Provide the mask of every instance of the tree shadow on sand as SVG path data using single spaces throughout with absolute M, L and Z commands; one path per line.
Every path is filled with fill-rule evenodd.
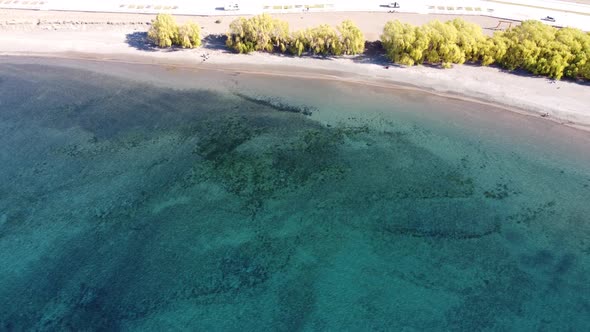
M 531 72 L 521 68 L 510 70 L 503 67 L 495 63 L 487 67 L 494 68 L 503 73 L 523 77 L 542 79 L 546 80 L 550 84 L 555 84 L 559 82 L 574 83 L 578 85 L 590 86 L 590 82 L 582 79 L 576 79 L 569 77 L 565 77 L 565 76 L 558 80 L 547 76 L 535 74 Z M 461 66 L 478 67 L 485 67 L 476 63 L 465 63 Z M 559 89 L 559 87 L 556 88 Z
M 364 52 L 351 58 L 354 63 L 373 64 L 382 66 L 387 69 L 390 67 L 405 67 L 405 66 L 394 63 L 387 59 L 383 46 L 380 40 L 375 41 L 366 41 Z M 174 52 L 182 49 L 177 47 L 165 48 L 160 48 L 148 40 L 147 32 L 134 32 L 126 35 L 126 43 L 130 46 L 141 51 L 156 52 L 154 51 Z M 201 49 L 214 51 L 218 51 L 224 53 L 234 53 L 226 46 L 227 36 L 223 34 L 211 34 L 203 38 Z M 496 68 L 502 72 L 518 76 L 529 77 L 544 77 L 533 74 L 523 69 L 509 70 L 495 64 L 489 67 Z M 575 83 L 581 85 L 590 86 L 590 82 L 579 79 L 574 79 L 563 77 L 562 81 Z M 332 60 L 339 57 L 329 56 L 304 54 L 303 57 L 317 59 Z M 268 53 L 272 55 L 284 57 L 296 57 L 295 55 L 275 53 Z M 464 63 L 462 66 L 481 67 L 481 65 L 473 63 Z M 421 64 L 424 66 L 446 70 L 439 65 L 435 65 Z M 546 78 L 551 84 L 557 81 L 547 77 Z
M 152 51 L 152 52 L 157 50 L 157 48 L 154 44 L 149 41 L 147 36 L 147 32 L 133 32 L 126 35 L 126 43 L 130 46 L 138 50 L 145 51 Z
M 226 47 L 227 36 L 223 34 L 211 34 L 202 39 L 202 48 L 209 50 L 218 51 L 220 51 L 224 53 L 231 53 L 231 52 L 227 46 Z
M 388 66 L 398 66 L 387 59 L 385 55 L 385 51 L 382 45 L 381 41 L 365 41 L 365 49 L 363 53 L 356 56 L 352 59 L 355 63 L 375 64 L 377 65 Z
M 180 50 L 181 48 L 174 47 L 166 48 L 161 48 L 156 45 L 149 40 L 146 32 L 134 32 L 126 34 L 126 38 L 125 40 L 128 45 L 136 49 L 141 51 L 154 52 L 158 51 L 162 52 L 174 52 Z

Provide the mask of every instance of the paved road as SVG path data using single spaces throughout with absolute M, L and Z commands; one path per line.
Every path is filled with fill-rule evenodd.
M 153 13 L 165 12 L 177 15 L 245 15 L 258 14 L 263 12 L 278 13 L 300 13 L 306 11 L 319 12 L 362 11 L 385 12 L 392 10 L 384 5 L 390 1 L 374 0 L 216 0 L 112 0 L 91 1 L 69 0 L 20 0 L 6 1 L 0 0 L 0 8 L 83 11 L 90 12 Z M 548 0 L 399 0 L 400 8 L 395 11 L 429 14 L 481 15 L 518 20 L 534 19 L 539 20 L 544 17 L 551 16 L 555 18 L 555 22 L 544 22 L 558 26 L 573 26 L 590 32 L 590 0 L 552 1 Z M 239 11 L 226 11 L 222 9 L 230 3 L 239 3 Z

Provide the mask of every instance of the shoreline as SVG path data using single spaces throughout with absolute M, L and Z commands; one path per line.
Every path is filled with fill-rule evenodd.
M 518 105 L 499 102 L 495 97 L 483 94 L 479 96 L 469 93 L 463 93 L 447 90 L 442 86 L 426 85 L 410 81 L 405 76 L 400 79 L 363 75 L 346 67 L 341 70 L 321 68 L 321 64 L 313 63 L 327 61 L 352 62 L 349 65 L 362 67 L 370 64 L 356 64 L 346 58 L 330 59 L 298 58 L 261 53 L 245 55 L 226 53 L 221 55 L 240 57 L 247 57 L 249 61 L 229 61 L 225 63 L 198 63 L 167 58 L 159 59 L 145 55 L 139 55 L 123 58 L 118 54 L 104 54 L 71 52 L 39 53 L 8 53 L 0 51 L 0 56 L 7 58 L 27 58 L 89 61 L 97 63 L 104 62 L 122 64 L 156 66 L 164 68 L 168 68 L 229 73 L 240 73 L 250 75 L 297 78 L 301 79 L 322 80 L 367 86 L 383 89 L 420 92 L 440 97 L 474 103 L 526 116 L 538 118 L 581 131 L 590 132 L 590 109 L 585 114 L 569 113 L 565 110 L 553 109 L 540 109 L 531 104 L 524 104 Z M 467 67 L 469 71 L 485 69 L 497 75 L 515 76 L 515 74 L 506 73 L 497 68 L 465 65 L 460 65 L 450 69 L 441 69 L 429 67 L 390 67 L 389 71 L 422 69 L 429 72 L 441 71 L 445 72 Z M 260 57 L 268 63 L 268 58 L 279 58 L 274 60 L 279 64 L 255 64 Z M 552 84 L 547 78 L 530 76 L 525 79 L 543 80 L 547 85 Z M 299 60 L 309 66 L 289 64 L 285 61 Z M 563 83 L 577 85 L 581 88 L 590 90 L 590 88 L 573 82 L 558 82 L 553 84 Z M 582 115 L 576 122 L 567 116 Z M 545 112 L 550 115 L 546 117 L 542 116 Z M 372 66 L 383 67 L 373 64 Z M 188 85 L 184 88 L 190 89 Z
M 254 74 L 329 80 L 385 88 L 392 88 L 419 91 L 443 97 L 463 100 L 540 118 L 544 114 L 548 114 L 542 119 L 590 132 L 590 84 L 567 81 L 553 81 L 545 77 L 536 77 L 530 74 L 508 73 L 496 67 L 485 67 L 469 65 L 455 65 L 450 70 L 426 66 L 401 67 L 385 61 L 384 57 L 365 54 L 360 56 L 332 58 L 296 57 L 264 53 L 236 54 L 230 52 L 216 40 L 204 39 L 204 45 L 196 49 L 183 49 L 162 50 L 145 45 L 146 26 L 114 24 L 110 14 L 92 14 L 93 19 L 100 18 L 107 23 L 72 26 L 68 24 L 49 29 L 46 25 L 19 27 L 0 27 L 0 56 L 17 57 L 37 57 L 100 61 L 167 66 L 205 70 L 229 71 Z M 382 27 L 376 20 L 401 19 L 406 22 L 416 24 L 438 17 L 429 15 L 375 16 L 360 12 L 344 15 L 333 13 L 313 13 L 300 18 L 296 14 L 287 17 L 294 29 L 309 25 L 315 26 L 321 23 L 351 19 L 369 31 L 364 35 L 377 35 Z M 211 36 L 227 29 L 229 21 L 224 20 L 222 24 L 216 24 L 211 20 L 198 23 L 204 27 L 204 37 Z M 484 27 L 491 22 L 479 16 L 477 23 Z M 55 18 L 65 17 L 58 13 L 43 13 Z M 205 62 L 201 56 L 205 54 L 210 54 Z M 451 20 L 457 16 L 447 16 Z

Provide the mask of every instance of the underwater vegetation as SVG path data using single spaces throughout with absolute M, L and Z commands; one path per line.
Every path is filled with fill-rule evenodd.
M 305 107 L 273 95 L 265 96 L 239 90 L 174 90 L 62 67 L 34 65 L 0 66 L 0 237 L 0 331 L 122 330 L 404 330 L 582 330 L 590 313 L 588 272 L 590 265 L 590 211 L 583 198 L 590 197 L 590 164 L 578 163 L 575 169 L 558 168 L 538 157 L 515 153 L 516 139 L 508 146 L 482 143 L 482 137 L 452 136 L 431 128 L 428 118 L 411 122 L 392 109 L 390 115 L 372 112 L 383 105 L 368 99 L 360 115 L 344 115 L 308 100 Z M 387 125 L 374 126 L 371 118 Z

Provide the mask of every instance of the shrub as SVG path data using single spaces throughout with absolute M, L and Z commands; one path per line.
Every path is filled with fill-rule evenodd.
M 502 32 L 496 32 L 492 38 L 484 36 L 479 26 L 457 19 L 444 23 L 434 21 L 418 27 L 392 20 L 386 24 L 381 39 L 387 56 L 391 61 L 406 65 L 412 65 L 425 63 L 438 64 L 447 69 L 453 63 L 462 63 L 466 61 L 488 65 L 495 63 L 509 70 L 523 69 L 537 75 L 544 75 L 558 80 L 563 76 L 579 79 L 590 79 L 590 34 L 577 29 L 569 28 L 558 29 L 535 21 L 525 21 L 520 25 Z
M 150 30 L 148 32 L 148 39 L 152 42 L 159 47 L 170 47 L 175 44 L 178 39 L 178 27 L 174 19 L 171 15 L 167 14 L 158 14 L 156 18 L 152 23 Z
M 189 22 L 179 28 L 178 43 L 181 47 L 186 48 L 195 48 L 201 46 L 200 28 L 196 23 Z
M 336 29 L 328 25 L 320 25 L 320 26 L 307 30 L 304 34 L 306 38 L 306 42 L 308 43 L 308 49 L 311 54 L 318 55 L 342 55 L 342 45 Z
M 174 45 L 183 47 L 184 48 L 194 48 L 201 45 L 200 27 L 196 24 L 192 22 L 187 23 L 179 28 L 179 27 L 172 16 L 168 14 L 158 14 L 151 27 L 148 33 L 148 40 L 162 48 L 170 47 Z
M 335 28 L 328 25 L 321 25 L 317 27 L 298 31 L 292 34 L 289 44 L 288 51 L 295 55 L 300 56 L 305 52 L 314 55 L 340 55 L 344 54 L 348 55 L 361 54 L 364 50 L 364 45 L 365 41 L 364 36 L 358 27 L 351 20 L 347 20 Z
M 239 53 L 248 53 L 254 51 L 260 51 L 271 52 L 275 51 L 286 52 L 289 40 L 289 30 L 287 22 L 274 19 L 266 13 L 249 19 L 239 18 L 233 21 L 230 25 L 230 30 L 227 35 L 226 45 L 233 50 Z
M 424 61 L 433 64 L 440 64 L 444 68 L 450 68 L 452 63 L 461 64 L 465 62 L 465 54 L 458 44 L 458 32 L 455 26 L 451 22 L 442 23 L 436 20 L 418 28 L 420 30 L 419 34 L 424 36 L 428 41 L 428 46 L 424 52 L 425 57 Z
M 340 38 L 342 53 L 348 55 L 353 55 L 360 54 L 364 52 L 365 43 L 365 39 L 364 35 L 360 29 L 350 20 L 344 20 L 337 28 L 340 34 Z
M 559 79 L 564 76 L 575 78 L 590 79 L 590 63 L 590 34 L 582 32 L 581 30 L 570 28 L 559 29 L 549 26 L 537 21 L 525 21 L 521 25 L 500 33 L 495 34 L 493 38 L 494 42 L 505 45 L 506 50 L 504 54 L 497 55 L 496 62 L 505 68 L 511 70 L 522 68 L 535 74 L 548 76 L 555 79 Z
M 226 46 L 239 53 L 247 53 L 255 51 L 289 53 L 300 56 L 304 53 L 316 55 L 340 55 L 345 54 L 349 55 L 362 53 L 364 49 L 364 36 L 358 27 L 350 20 L 345 21 L 336 28 L 328 25 L 323 25 L 290 33 L 287 22 L 272 18 L 267 13 L 249 19 L 239 18 L 230 23 L 230 30 L 227 35 Z
M 290 42 L 289 41 L 288 51 L 292 54 L 299 56 L 301 56 L 304 51 L 308 51 L 309 49 L 309 42 L 305 30 L 301 30 L 294 33 L 292 35 Z
M 384 32 L 381 36 L 381 41 L 386 53 L 386 57 L 396 63 L 409 66 L 422 63 L 424 58 L 422 53 L 426 49 L 426 45 L 421 46 L 415 42 L 417 42 L 417 29 L 412 25 L 395 20 L 387 22 L 384 28 Z
M 479 27 L 457 19 L 456 20 L 443 23 L 436 20 L 422 26 L 417 27 L 397 21 L 387 22 L 381 40 L 386 51 L 386 56 L 391 60 L 406 65 L 423 64 L 421 63 L 439 64 L 446 69 L 453 63 L 461 64 L 468 60 L 479 59 L 478 51 L 483 35 Z

